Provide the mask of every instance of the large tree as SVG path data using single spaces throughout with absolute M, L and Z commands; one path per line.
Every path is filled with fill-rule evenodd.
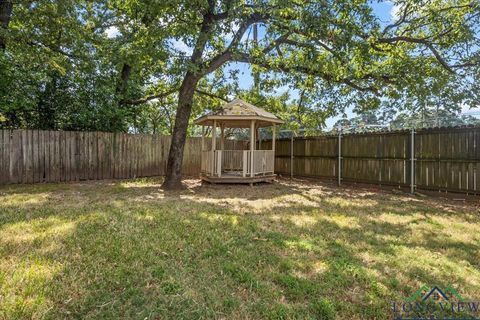
M 404 91 L 431 77 L 440 77 L 453 81 L 460 77 L 468 78 L 473 76 L 472 70 L 478 66 L 479 3 L 470 1 L 395 1 L 397 16 L 391 24 L 381 23 L 374 14 L 369 1 L 327 1 L 228 1 L 220 2 L 210 0 L 169 2 L 165 5 L 176 8 L 164 13 L 163 21 L 171 21 L 168 27 L 177 32 L 176 38 L 191 46 L 188 60 L 183 62 L 182 74 L 177 88 L 172 89 L 178 93 L 178 102 L 164 188 L 181 188 L 181 169 L 185 140 L 195 94 L 200 80 L 231 62 L 248 63 L 264 73 L 279 73 L 292 80 L 302 76 L 313 77 L 316 86 L 331 86 L 332 90 L 347 96 L 354 96 L 364 104 L 379 104 L 382 97 L 394 99 L 401 96 Z M 260 25 L 261 35 L 256 42 L 249 41 L 248 32 L 254 24 Z M 154 97 L 170 93 L 166 91 Z
M 148 20 L 149 10 L 156 6 L 144 4 L 135 7 L 127 1 L 106 1 L 72 0 L 55 1 L 45 0 L 0 0 L 0 111 L 2 128 L 24 128 L 76 130 L 127 131 L 134 127 L 138 115 L 146 105 L 126 104 L 124 100 L 140 99 L 145 93 L 144 87 L 148 86 L 152 74 L 161 72 L 161 63 L 151 61 L 166 60 L 161 26 Z M 111 29 L 117 30 L 116 34 L 108 33 Z
M 403 0 L 389 1 L 394 7 L 395 18 L 388 22 L 382 21 L 373 8 L 376 3 L 366 0 L 251 0 L 247 1 L 181 0 L 156 1 L 152 0 L 69 0 L 61 1 L 39 0 L 0 0 L 0 126 L 13 127 L 126 131 L 130 130 L 162 132 L 157 125 L 173 127 L 165 188 L 181 188 L 181 171 L 184 146 L 191 117 L 238 94 L 287 117 L 298 126 L 317 129 L 328 116 L 337 113 L 347 106 L 354 106 L 359 112 L 380 107 L 413 109 L 439 101 L 446 101 L 450 104 L 478 105 L 480 10 L 478 1 L 456 0 Z M 242 91 L 238 85 L 238 65 L 249 65 L 257 85 L 250 91 Z M 285 87 L 294 92 L 293 99 L 281 92 L 273 99 L 271 93 Z M 167 121 L 160 121 L 160 117 L 168 117 Z

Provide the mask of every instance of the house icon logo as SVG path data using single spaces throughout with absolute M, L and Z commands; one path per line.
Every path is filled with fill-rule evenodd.
M 424 285 L 417 291 L 412 295 L 406 299 L 407 302 L 418 301 L 422 301 L 426 302 L 432 300 L 435 302 L 445 302 L 458 301 L 463 302 L 464 300 L 458 293 L 455 289 L 450 286 L 447 287 L 443 290 L 436 286 L 430 288 Z

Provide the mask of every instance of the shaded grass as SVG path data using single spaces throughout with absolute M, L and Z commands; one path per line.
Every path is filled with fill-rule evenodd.
M 179 192 L 162 192 L 158 178 L 127 181 L 15 186 L 0 188 L 0 318 L 67 318 L 198 319 L 205 318 L 252 319 L 335 319 L 391 318 L 390 304 L 392 300 L 402 300 L 423 285 L 454 286 L 464 298 L 480 299 L 480 223 L 478 207 L 473 204 L 460 204 L 436 198 L 416 198 L 383 192 L 374 193 L 364 189 L 341 189 L 315 182 L 281 180 L 273 185 L 243 186 L 203 186 L 196 181 L 189 181 L 189 189 Z

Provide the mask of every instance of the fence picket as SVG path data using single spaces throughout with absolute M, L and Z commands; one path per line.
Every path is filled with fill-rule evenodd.
M 135 135 L 120 133 L 43 131 L 37 130 L 0 130 L 0 184 L 50 182 L 142 177 L 164 175 L 170 146 L 170 137 L 155 135 Z M 415 170 L 416 184 L 418 188 L 447 190 L 478 193 L 480 173 L 480 127 L 470 128 L 442 128 L 417 130 L 415 148 L 416 166 Z M 342 180 L 351 181 L 407 186 L 410 182 L 410 131 L 371 133 L 342 135 Z M 338 136 L 323 136 L 308 138 L 298 138 L 294 140 L 293 174 L 297 175 L 335 179 L 338 171 Z M 185 146 L 183 172 L 187 175 L 198 175 L 201 169 L 200 152 L 200 138 L 188 138 Z M 289 176 L 292 164 L 290 139 L 279 139 L 276 144 L 275 161 L 275 172 Z M 242 150 L 248 147 L 247 142 L 226 140 L 225 145 L 227 150 Z M 262 140 L 263 149 L 271 148 L 271 140 Z M 211 142 L 208 138 L 205 143 L 207 150 Z

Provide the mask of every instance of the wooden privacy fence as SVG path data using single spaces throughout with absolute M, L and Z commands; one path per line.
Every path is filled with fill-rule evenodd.
M 402 131 L 325 136 L 309 138 L 281 139 L 277 141 L 275 156 L 275 172 L 285 175 L 319 177 L 358 182 L 414 187 L 423 189 L 446 190 L 480 194 L 480 127 L 463 128 L 439 128 L 418 130 L 412 135 L 412 131 Z M 0 130 L 0 184 L 69 181 L 142 177 L 164 175 L 170 144 L 170 136 L 93 132 L 79 132 L 24 130 Z M 201 138 L 187 138 L 182 172 L 186 175 L 198 175 L 201 170 Z M 225 140 L 225 149 L 235 150 L 248 149 L 245 141 Z M 271 149 L 271 141 L 261 141 L 261 149 Z M 207 138 L 205 146 L 208 150 L 211 141 Z
M 333 178 L 339 181 L 349 181 L 411 187 L 415 188 L 464 192 L 480 194 L 480 127 L 463 127 L 461 128 L 445 128 L 423 129 L 415 131 L 400 131 L 326 136 L 311 138 L 305 138 L 283 139 L 276 142 L 276 149 L 275 172 L 286 175 Z M 267 148 L 272 142 L 266 141 Z
M 143 177 L 164 175 L 170 144 L 170 137 L 157 135 L 91 132 L 46 131 L 33 130 L 0 130 L 0 184 L 17 183 L 30 183 L 71 181 Z M 198 175 L 200 171 L 200 158 L 201 138 L 188 138 L 185 147 L 183 166 L 183 174 L 188 175 Z M 226 141 L 226 145 L 231 149 L 243 148 L 243 141 Z M 206 147 L 212 142 L 206 140 Z

